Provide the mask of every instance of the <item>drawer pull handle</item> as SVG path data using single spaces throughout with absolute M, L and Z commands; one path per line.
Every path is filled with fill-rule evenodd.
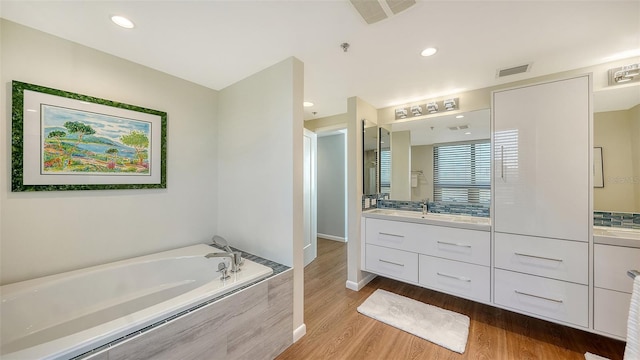
M 379 235 L 383 235 L 395 237 L 402 238 L 404 238 L 404 236 L 402 235 L 393 234 L 389 233 L 379 232 Z
M 473 247 L 472 246 L 467 244 L 454 243 L 441 241 L 437 241 L 437 243 L 442 244 L 450 245 L 455 246 L 469 248 Z
M 539 256 L 520 253 L 515 252 L 514 254 L 520 256 L 528 257 L 532 258 L 548 260 L 550 261 L 563 262 L 563 260 L 561 259 L 552 258 Z
M 381 262 L 391 264 L 403 267 L 406 265 L 403 264 L 394 262 L 381 259 L 378 260 Z
M 444 277 L 451 278 L 462 281 L 467 282 L 471 282 L 471 279 L 457 276 L 445 274 L 443 273 L 437 272 L 437 275 Z
M 563 303 L 563 300 L 561 300 L 550 298 L 532 294 L 527 293 L 516 290 L 513 291 L 518 294 L 532 297 L 541 299 L 558 303 Z

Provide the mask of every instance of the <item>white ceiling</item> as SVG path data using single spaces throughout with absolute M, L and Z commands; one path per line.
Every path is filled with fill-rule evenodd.
M 346 98 L 356 96 L 379 108 L 471 90 L 610 61 L 625 51 L 636 51 L 625 56 L 640 56 L 640 1 L 420 1 L 405 11 L 372 25 L 367 25 L 348 0 L 160 1 L 18 1 L 0 0 L 0 16 L 5 18 L 218 90 L 291 56 L 299 58 L 305 65 L 305 100 L 315 103 L 315 107 L 305 108 L 305 118 L 322 117 L 346 112 Z M 534 63 L 529 73 L 496 79 L 496 69 Z M 138 26 L 132 30 L 118 28 L 108 20 L 112 14 L 126 15 Z M 429 46 L 438 47 L 439 53 L 429 58 L 420 57 L 419 52 Z M 344 42 L 351 43 L 347 53 L 339 45 Z

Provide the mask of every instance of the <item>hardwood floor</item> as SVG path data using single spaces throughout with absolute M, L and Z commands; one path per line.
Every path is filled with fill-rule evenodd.
M 624 342 L 619 341 L 533 318 L 389 279 L 378 277 L 357 293 L 345 288 L 347 256 L 346 244 L 318 238 L 318 258 L 305 268 L 305 311 L 304 316 L 307 332 L 305 336 L 282 353 L 277 359 L 492 359 L 569 359 L 584 360 L 584 353 L 589 352 L 615 360 L 623 358 Z M 468 342 L 465 353 L 459 354 L 360 314 L 356 309 L 377 287 L 433 305 L 467 315 L 471 319 Z

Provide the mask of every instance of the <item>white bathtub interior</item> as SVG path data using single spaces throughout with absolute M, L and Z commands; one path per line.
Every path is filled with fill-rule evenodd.
M 61 356 L 77 355 L 140 329 L 256 280 L 266 277 L 272 273 L 272 268 L 247 260 L 239 273 L 230 273 L 231 277 L 223 281 L 217 271 L 219 262 L 230 260 L 226 258 L 204 258 L 205 253 L 222 251 L 206 245 L 197 245 L 94 267 L 2 286 L 0 353 L 3 359 L 18 358 L 54 358 Z

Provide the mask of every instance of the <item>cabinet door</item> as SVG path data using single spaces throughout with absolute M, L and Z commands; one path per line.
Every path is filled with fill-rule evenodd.
M 492 190 L 495 202 L 494 215 L 494 229 L 501 232 L 583 241 L 588 241 L 590 181 L 591 173 L 589 163 L 591 154 L 589 138 L 590 120 L 590 97 L 591 87 L 588 76 L 493 92 L 493 132 L 494 186 Z
M 594 329 L 608 333 L 618 337 L 622 339 L 626 339 L 628 314 L 631 300 L 631 295 L 626 293 L 610 290 L 595 287 L 594 292 Z
M 633 287 L 633 280 L 627 275 L 627 271 L 632 270 L 640 270 L 640 249 L 598 244 L 594 244 L 594 285 L 597 287 L 614 290 L 631 294 Z

